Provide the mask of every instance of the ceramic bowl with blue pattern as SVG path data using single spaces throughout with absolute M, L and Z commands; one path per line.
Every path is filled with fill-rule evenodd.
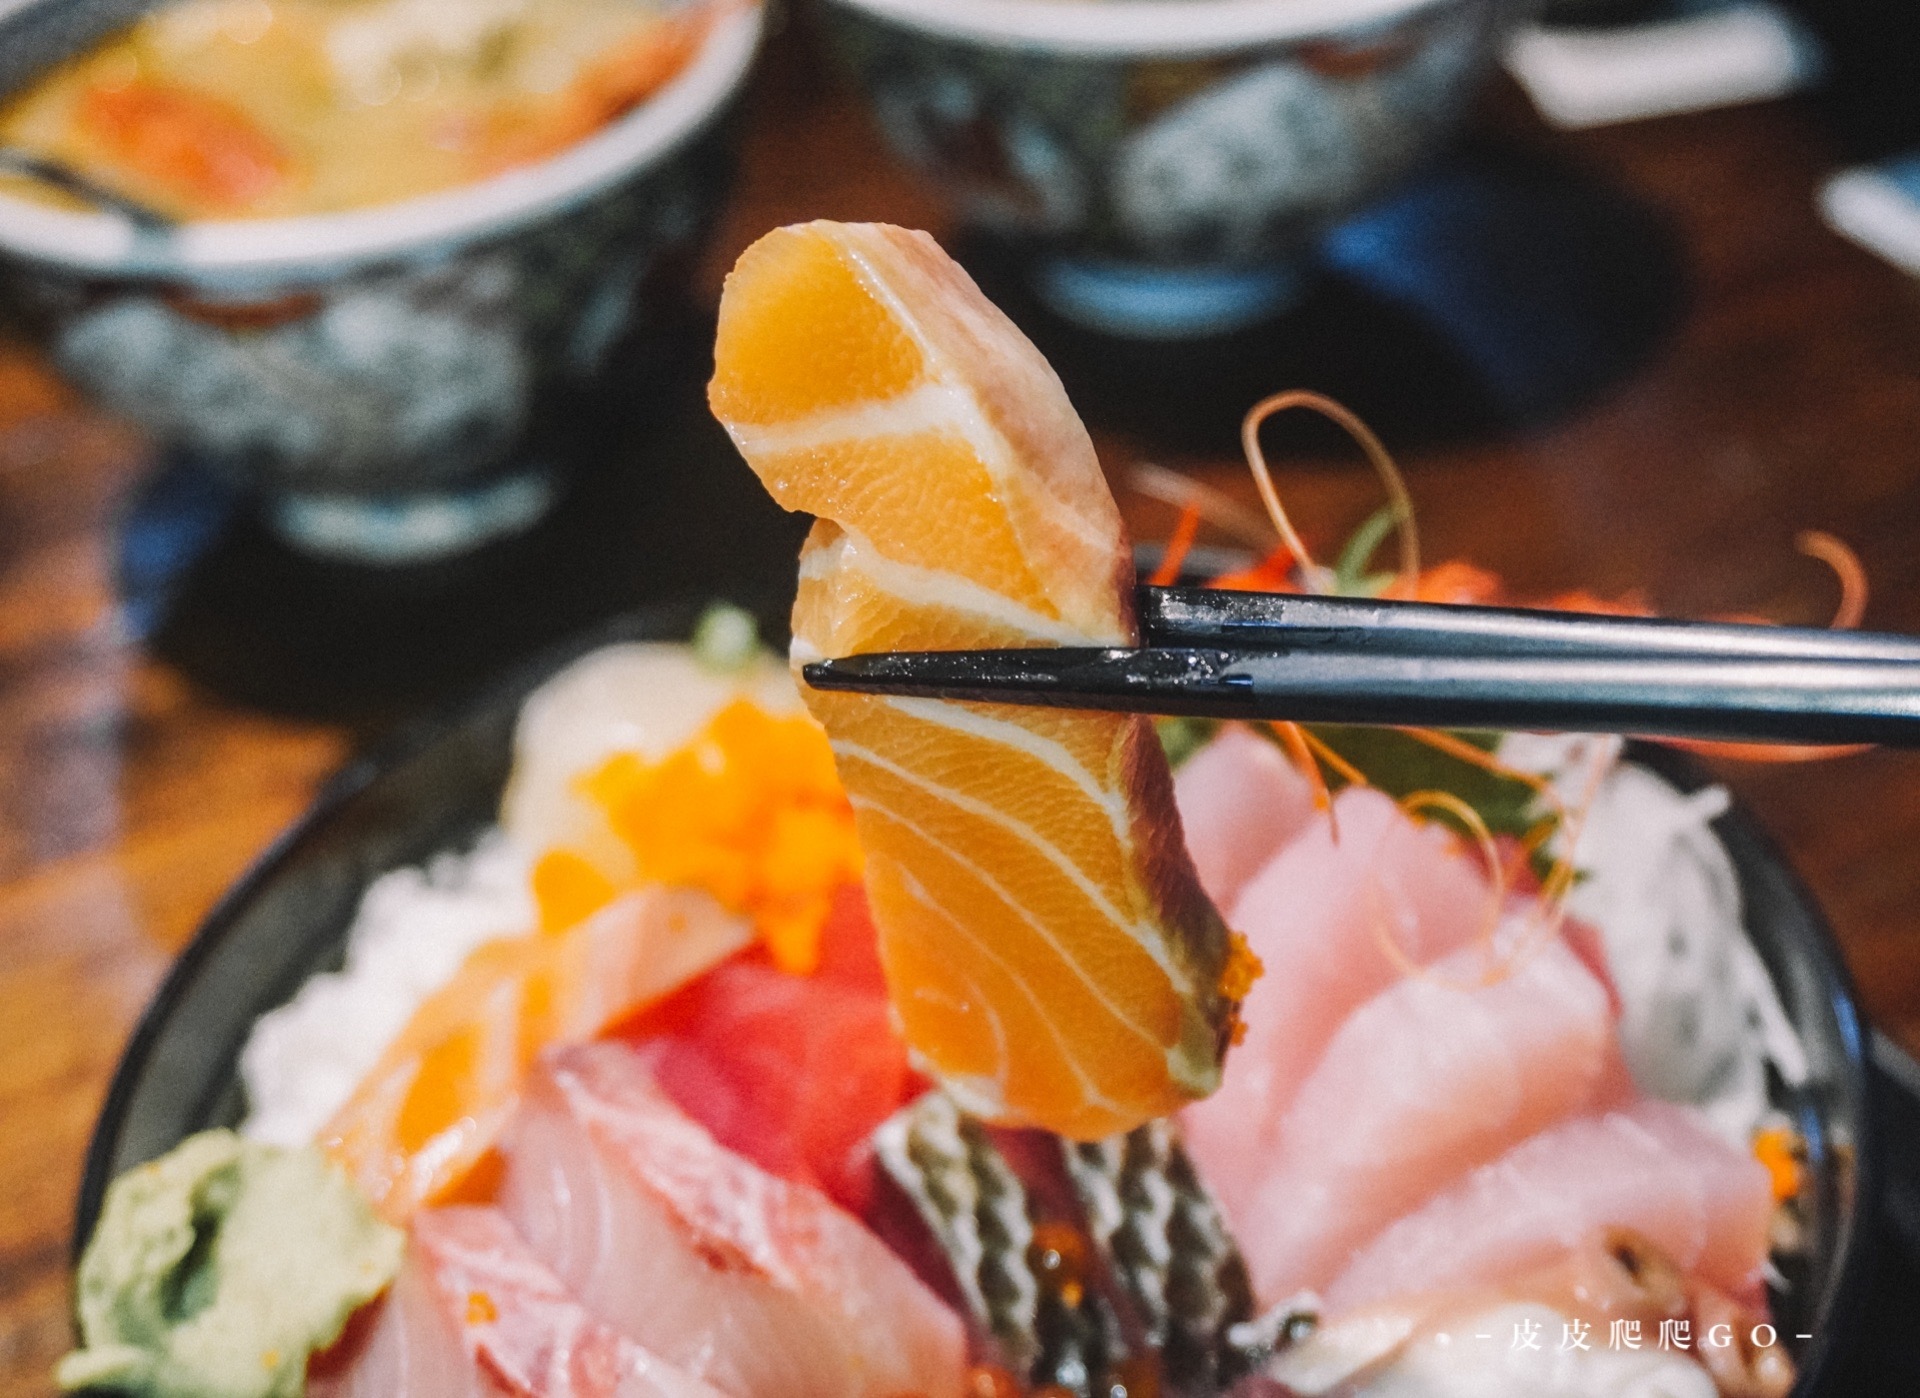
M 650 281 L 712 223 L 730 182 L 733 104 L 752 64 L 763 26 L 759 5 L 729 7 L 684 70 L 640 106 L 555 156 L 456 189 L 366 209 L 309 216 L 148 226 L 113 211 L 77 211 L 0 194 L 0 286 L 26 310 L 62 371 L 106 408 L 261 498 L 270 525 L 306 551 L 371 563 L 409 562 L 461 552 L 529 526 L 544 514 L 560 487 L 537 428 L 570 387 L 588 381 L 646 308 Z M 36 43 L 51 63 L 112 23 L 132 18 L 127 0 L 32 0 L 0 18 L 0 94 L 33 74 L 20 56 Z
M 1297 283 L 1296 256 L 1328 223 L 1385 189 L 1448 138 L 1523 7 L 1514 0 L 830 0 L 829 33 L 898 155 L 936 179 L 970 225 L 1028 248 L 1036 290 L 1057 310 L 1095 328 L 1146 337 L 1211 334 L 1262 318 L 1288 301 Z

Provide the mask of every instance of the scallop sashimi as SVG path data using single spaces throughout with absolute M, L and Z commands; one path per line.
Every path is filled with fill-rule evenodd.
M 473 953 L 448 984 L 426 1000 L 323 1132 L 318 1143 L 343 1166 L 384 1216 L 397 1222 L 448 1192 L 486 1155 L 513 1113 L 529 1061 L 544 1044 L 588 1038 L 635 1009 L 673 990 L 750 942 L 754 929 L 699 890 L 653 887 L 626 894 L 571 928 L 490 942 Z
M 484 1398 L 724 1398 L 717 1389 L 673 1367 L 589 1315 L 533 1253 L 500 1212 L 490 1208 L 456 1207 L 422 1212 L 412 1222 L 407 1261 L 367 1334 L 354 1346 L 345 1367 L 310 1379 L 312 1398 L 428 1398 L 429 1394 Z
M 1175 773 L 1175 794 L 1189 852 L 1204 891 L 1222 908 L 1231 908 L 1244 885 L 1312 819 L 1315 809 L 1313 784 L 1284 757 L 1276 744 L 1241 723 L 1230 723 L 1188 759 Z
M 1420 1293 L 1499 1285 L 1551 1264 L 1603 1227 L 1629 1227 L 1655 1243 L 1677 1266 L 1736 1296 L 1752 1297 L 1766 1259 L 1773 1202 L 1767 1170 L 1725 1143 L 1683 1106 L 1643 1101 L 1623 1110 L 1570 1120 L 1537 1135 L 1465 1177 L 1369 1242 L 1327 1290 L 1329 1309 L 1342 1310 Z
M 1167 763 L 1150 724 L 1141 717 L 808 692 L 854 806 L 893 1004 L 915 1051 L 976 1114 L 1089 1139 L 1126 1129 L 1213 1090 L 1246 972 L 1185 851 Z M 774 231 L 746 250 L 729 277 L 721 308 L 710 404 L 777 502 L 821 516 L 803 551 L 794 621 L 794 659 L 891 649 L 1130 644 L 1135 638 L 1130 547 L 1089 438 L 1046 361 L 927 235 L 883 226 L 817 223 Z
M 1443 829 L 1418 823 L 1377 790 L 1357 788 L 1344 791 L 1334 800 L 1334 822 L 1313 821 L 1248 883 L 1232 911 L 1231 921 L 1273 973 L 1255 982 L 1242 1007 L 1245 1038 L 1227 1059 L 1220 1091 L 1182 1113 L 1189 1150 L 1231 1215 L 1244 1216 L 1269 1165 L 1280 1118 L 1342 1022 L 1353 1009 L 1400 978 L 1406 965 L 1429 962 L 1466 944 L 1490 926 L 1489 886 L 1475 863 Z
M 1354 1249 L 1451 1181 L 1555 1121 L 1589 1108 L 1612 1060 L 1612 1013 L 1607 993 L 1583 963 L 1558 940 L 1549 940 L 1492 983 L 1476 983 L 1486 956 L 1477 946 L 1440 960 L 1430 972 L 1409 976 L 1364 1004 L 1341 1026 L 1283 1118 L 1267 1170 L 1250 1208 L 1229 1216 L 1247 1259 L 1257 1295 L 1269 1303 L 1327 1283 L 1345 1267 Z
M 617 1043 L 600 1043 L 554 1051 L 538 1065 L 507 1149 L 500 1204 L 533 1248 L 595 1315 L 650 1350 L 736 1398 L 876 1398 L 909 1392 L 954 1398 L 964 1383 L 965 1339 L 959 1319 L 878 1239 L 812 1188 L 776 1178 L 721 1147 L 663 1095 L 634 1051 Z

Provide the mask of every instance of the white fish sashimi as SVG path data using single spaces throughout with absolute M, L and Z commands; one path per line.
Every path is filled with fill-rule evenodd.
M 1248 881 L 1314 817 L 1313 787 L 1272 742 L 1242 724 L 1232 723 L 1186 760 L 1175 773 L 1175 795 L 1188 850 L 1203 888 L 1220 908 L 1230 908 Z
M 508 1149 L 501 1205 L 535 1250 L 596 1315 L 637 1342 L 737 1398 L 875 1398 L 908 1392 L 954 1398 L 964 1382 L 965 1338 L 958 1318 L 877 1238 L 815 1190 L 775 1178 L 724 1149 L 666 1099 L 632 1049 L 602 1042 L 552 1053 L 539 1065 Z
M 309 1382 L 312 1398 L 424 1398 L 454 1395 L 488 1398 L 724 1398 L 718 1390 L 678 1370 L 587 1314 L 496 1209 L 467 1207 L 424 1212 L 414 1220 L 404 1270 L 347 1367 L 336 1376 L 322 1374 Z
M 1551 939 L 1492 984 L 1478 983 L 1485 962 L 1480 948 L 1468 948 L 1385 990 L 1347 1018 L 1289 1108 L 1251 1210 L 1234 1222 L 1259 1296 L 1269 1303 L 1306 1288 L 1322 1288 L 1345 1268 L 1354 1249 L 1447 1184 L 1553 1122 L 1590 1108 L 1613 1060 L 1611 1001 L 1597 978 L 1561 941 Z
M 1246 1037 L 1227 1055 L 1221 1089 L 1181 1114 L 1189 1150 L 1231 1217 L 1245 1218 L 1275 1146 L 1274 1136 L 1284 1112 L 1344 1019 L 1353 1009 L 1401 978 L 1408 963 L 1425 964 L 1476 939 L 1494 916 L 1487 881 L 1450 834 L 1415 822 L 1377 790 L 1349 788 L 1334 801 L 1334 821 L 1312 820 L 1245 888 L 1228 919 L 1268 968 L 1241 1005 Z
M 1538 1303 L 1513 1303 L 1448 1318 L 1443 1329 L 1429 1324 L 1385 1364 L 1372 1366 L 1356 1377 L 1342 1375 L 1337 1383 L 1313 1383 L 1313 1364 L 1328 1342 L 1318 1335 L 1281 1361 L 1277 1374 L 1299 1398 L 1338 1392 L 1342 1398 L 1715 1398 L 1716 1386 L 1706 1370 L 1685 1355 L 1647 1345 L 1644 1349 L 1609 1348 L 1604 1339 L 1578 1348 L 1565 1344 L 1567 1317 Z M 1328 1339 L 1338 1339 L 1338 1322 L 1327 1331 Z
M 1330 1310 L 1340 1311 L 1410 1295 L 1498 1285 L 1548 1266 L 1604 1227 L 1628 1227 L 1651 1241 L 1680 1268 L 1737 1295 L 1751 1295 L 1765 1261 L 1772 1198 L 1765 1168 L 1726 1145 L 1687 1108 L 1643 1101 L 1621 1111 L 1566 1121 L 1525 1141 L 1466 1177 L 1369 1241 L 1325 1293 Z

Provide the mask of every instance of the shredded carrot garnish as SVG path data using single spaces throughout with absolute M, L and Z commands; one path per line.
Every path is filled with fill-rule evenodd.
M 1265 548 L 1270 544 L 1270 528 L 1263 515 L 1250 509 L 1228 495 L 1178 472 L 1149 463 L 1138 463 L 1130 469 L 1129 484 L 1139 494 L 1183 509 L 1194 508 L 1206 523 L 1252 547 Z
M 1423 810 L 1445 810 L 1465 827 L 1468 838 L 1475 844 L 1489 875 L 1489 893 L 1481 928 L 1474 943 L 1488 953 L 1487 963 L 1479 978 L 1460 988 L 1488 985 L 1505 978 L 1518 963 L 1517 955 L 1496 958 L 1494 942 L 1509 888 L 1498 844 L 1479 812 L 1455 794 L 1436 789 L 1411 792 L 1396 804 L 1408 817 L 1418 817 Z M 1405 973 L 1445 981 L 1429 968 L 1420 966 L 1399 946 L 1385 917 L 1374 918 L 1374 934 L 1389 958 Z
M 1318 759 L 1349 784 L 1362 787 L 1371 785 L 1366 775 L 1324 741 L 1305 728 L 1300 726 L 1299 730 L 1302 740 Z
M 1411 499 L 1396 465 L 1378 437 L 1356 414 L 1330 397 L 1308 390 L 1296 389 L 1269 396 L 1250 409 L 1242 423 L 1242 449 L 1263 503 L 1283 542 L 1298 561 L 1307 589 L 1318 593 L 1332 589 L 1332 573 L 1314 564 L 1283 505 L 1259 440 L 1259 430 L 1274 414 L 1298 407 L 1317 412 L 1341 426 L 1364 451 L 1386 489 L 1400 541 L 1401 567 L 1388 594 L 1409 593 L 1420 577 L 1418 535 Z
M 1661 743 L 1702 756 L 1756 764 L 1785 764 L 1820 761 L 1856 755 L 1873 750 L 1873 744 L 1823 745 L 1795 745 L 1667 738 L 1661 738 Z
M 1833 629 L 1854 629 L 1863 619 L 1869 593 L 1868 579 L 1859 558 L 1845 542 L 1823 531 L 1807 530 L 1797 536 L 1796 545 L 1801 553 L 1830 565 L 1841 587 L 1841 598 L 1829 626 Z M 1662 741 L 1700 755 L 1750 763 L 1795 763 L 1827 760 L 1871 751 L 1872 744 L 1820 745 L 1792 745 L 1669 739 Z
M 1281 545 L 1256 563 L 1246 568 L 1220 575 L 1210 580 L 1205 586 L 1221 590 L 1281 592 L 1295 590 L 1294 575 L 1296 559 L 1286 545 Z
M 1809 530 L 1797 535 L 1796 544 L 1801 553 L 1826 563 L 1834 570 L 1843 595 L 1830 625 L 1834 629 L 1852 629 L 1859 625 L 1864 615 L 1869 591 L 1867 576 L 1858 556 L 1845 542 L 1824 531 Z
M 1177 582 L 1188 554 L 1193 546 L 1201 519 L 1198 507 L 1190 503 L 1184 507 L 1172 533 L 1165 545 L 1161 562 L 1148 579 L 1149 585 L 1163 587 Z
M 1331 837 L 1335 843 L 1339 843 L 1339 827 L 1329 787 L 1304 731 L 1298 723 L 1276 719 L 1269 725 L 1297 769 L 1309 780 L 1314 808 L 1327 816 Z

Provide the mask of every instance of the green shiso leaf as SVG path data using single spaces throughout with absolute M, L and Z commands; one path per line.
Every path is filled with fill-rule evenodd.
M 1344 596 L 1375 596 L 1392 580 L 1392 574 L 1367 572 L 1367 566 L 1375 552 L 1392 531 L 1398 516 L 1390 504 L 1375 511 L 1353 532 L 1335 564 L 1333 581 L 1336 592 Z
M 1493 834 L 1524 838 L 1537 832 L 1544 818 L 1531 783 L 1497 773 L 1433 747 L 1397 729 L 1321 724 L 1308 726 L 1314 735 L 1366 776 L 1371 783 L 1396 800 L 1426 789 L 1449 792 L 1473 808 Z M 1500 735 L 1491 732 L 1459 731 L 1451 735 L 1489 754 L 1496 749 Z M 1460 829 L 1459 819 L 1438 807 L 1424 814 Z
M 1218 720 L 1190 717 L 1160 717 L 1155 719 L 1156 731 L 1171 766 L 1177 769 L 1198 750 L 1209 742 L 1221 726 Z

